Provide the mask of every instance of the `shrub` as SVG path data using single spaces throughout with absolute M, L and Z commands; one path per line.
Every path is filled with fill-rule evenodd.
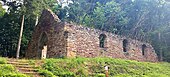
M 13 74 L 6 74 L 1 77 L 29 77 L 24 74 L 17 74 L 11 73 Z
M 0 56 L 0 64 L 6 64 L 7 62 L 8 61 L 4 58 L 1 58 Z
M 23 74 L 18 73 L 14 68 L 12 65 L 8 64 L 0 64 L 0 77 L 29 77 Z
M 77 76 L 80 77 L 88 77 L 88 71 L 86 71 L 86 70 L 82 68 L 78 68 L 78 71 L 76 73 Z
M 55 77 L 57 76 L 53 75 L 54 74 L 47 70 L 39 70 L 38 73 L 39 71 L 40 75 L 42 75 L 46 77 Z
M 2 64 L 4 65 L 0 65 L 0 74 L 3 74 L 7 73 L 14 72 L 14 67 L 12 65 Z
M 74 73 L 70 72 L 64 72 L 58 75 L 60 77 L 76 77 L 76 75 Z

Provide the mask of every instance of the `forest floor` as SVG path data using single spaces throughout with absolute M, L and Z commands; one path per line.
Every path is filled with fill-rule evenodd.
M 65 58 L 57 59 L 50 59 L 38 60 L 34 60 L 18 59 L 20 60 L 5 58 L 0 58 L 0 77 L 105 77 L 105 68 L 103 67 L 107 66 L 109 67 L 108 71 L 109 73 L 109 77 L 153 77 L 170 77 L 170 63 L 162 62 L 157 63 L 143 62 L 134 61 L 130 60 L 126 60 L 109 58 L 77 58 L 69 59 Z

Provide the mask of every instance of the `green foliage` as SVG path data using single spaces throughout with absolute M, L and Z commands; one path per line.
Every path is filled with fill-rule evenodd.
M 3 77 L 29 77 L 23 74 L 5 74 L 7 75 L 3 75 Z
M 51 59 L 43 60 L 46 62 L 41 66 L 41 70 L 42 69 L 46 70 L 46 73 L 51 73 L 56 76 L 63 77 L 105 77 L 105 72 L 104 67 L 105 65 L 109 66 L 109 76 L 120 77 L 166 77 L 170 76 L 170 64 L 168 63 L 158 63 L 140 62 L 128 60 L 115 59 L 109 58 L 76 58 L 74 59 Z
M 5 13 L 5 9 L 3 9 L 1 3 L 0 4 L 0 19 Z
M 111 32 L 114 32 L 119 28 L 127 24 L 128 22 L 128 20 L 126 16 L 125 17 L 126 13 L 126 12 L 122 10 L 120 4 L 113 0 L 109 1 L 105 3 L 96 2 L 84 0 L 80 0 L 76 1 L 69 5 L 69 7 L 64 8 L 66 13 L 62 13 L 64 14 L 68 14 L 63 17 L 65 21 L 70 21 L 74 22 L 78 24 L 83 24 L 87 26 L 99 29 L 104 30 Z
M 93 77 L 105 77 L 105 74 L 97 74 Z
M 0 57 L 0 64 L 6 64 L 7 62 L 8 61 L 4 58 Z
M 30 77 L 24 74 L 22 74 L 16 71 L 16 70 L 11 64 L 7 64 L 7 58 L 4 58 L 0 57 L 0 77 Z
M 32 16 L 37 16 L 38 15 L 39 17 L 43 9 L 47 9 L 45 8 L 51 9 L 55 11 L 55 9 L 53 9 L 57 6 L 57 2 L 54 0 L 35 0 L 31 1 L 29 0 L 25 0 L 24 6 L 25 8 L 24 7 L 25 12 L 23 13 L 27 13 L 25 14 L 29 16 L 27 17 Z
M 25 75 L 20 73 L 16 72 L 15 68 L 11 65 L 5 64 L 0 64 L 0 77 L 29 77 Z
M 49 60 L 48 59 L 44 65 L 43 64 L 43 68 L 44 68 L 49 71 L 51 71 L 54 75 L 64 77 L 62 76 L 69 77 L 74 77 L 75 75 L 75 74 L 67 70 L 70 68 L 60 68 L 60 66 L 58 66 L 54 63 L 57 62 L 53 59 Z M 74 65 L 73 66 L 74 68 Z M 64 67 L 64 66 L 63 65 L 63 67 Z
M 42 75 L 46 77 L 57 77 L 54 75 L 52 75 L 54 74 L 47 70 L 43 70 L 41 69 L 37 72 L 41 73 L 39 74 Z

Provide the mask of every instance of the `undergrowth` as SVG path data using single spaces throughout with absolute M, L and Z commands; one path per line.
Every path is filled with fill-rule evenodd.
M 29 77 L 16 71 L 14 67 L 10 64 L 7 64 L 7 59 L 5 58 L 1 58 L 0 56 L 0 77 Z

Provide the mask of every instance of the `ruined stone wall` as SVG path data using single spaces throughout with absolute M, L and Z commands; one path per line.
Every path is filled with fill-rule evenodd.
M 107 32 L 89 28 L 78 25 L 61 22 L 56 15 L 49 10 L 44 10 L 37 26 L 36 27 L 31 40 L 28 46 L 28 49 L 26 55 L 27 58 L 40 58 L 41 56 L 42 50 L 41 48 L 42 44 L 46 44 L 47 46 L 47 55 L 46 53 L 47 58 L 67 57 L 105 57 L 118 58 L 135 60 L 142 61 L 150 61 L 154 62 L 157 61 L 157 56 L 154 50 L 150 44 L 142 42 L 128 38 L 117 35 Z M 102 47 L 100 46 L 100 42 L 99 37 L 101 34 L 105 36 L 104 46 Z M 44 36 L 42 39 L 42 34 L 46 34 L 47 40 L 45 43 L 40 43 L 41 41 L 39 40 L 44 40 Z M 123 41 L 127 40 L 126 48 L 126 52 L 124 52 Z M 144 44 L 146 46 L 144 50 L 141 49 Z
M 59 20 L 58 17 L 49 10 L 44 10 L 41 17 L 39 22 L 35 29 L 33 34 L 32 37 L 31 41 L 29 43 L 28 48 L 26 53 L 26 57 L 29 58 L 41 58 L 42 50 L 40 47 L 40 40 L 41 38 L 44 39 L 41 37 L 44 32 L 46 34 L 48 39 L 46 43 L 47 45 L 47 55 L 46 53 L 47 58 L 54 57 L 61 57 L 66 56 L 66 49 L 65 47 L 66 43 L 66 39 L 64 37 L 64 23 Z
M 65 26 L 65 30 L 69 32 L 69 36 L 67 40 L 67 53 L 68 51 L 67 55 L 73 57 L 79 56 L 88 57 L 106 57 L 119 58 L 135 60 L 142 61 L 157 61 L 157 57 L 154 50 L 151 45 L 147 43 L 143 43 L 139 41 L 130 39 L 131 38 L 121 37 L 119 36 L 114 34 L 103 31 L 98 30 L 96 29 L 92 29 L 85 27 L 72 24 L 66 24 Z M 106 38 L 104 47 L 102 49 L 99 45 L 99 36 L 102 34 L 106 35 Z M 127 48 L 127 52 L 124 52 L 123 49 L 123 41 L 125 38 L 128 42 Z M 143 56 L 142 51 L 142 45 L 146 45 L 145 53 Z

